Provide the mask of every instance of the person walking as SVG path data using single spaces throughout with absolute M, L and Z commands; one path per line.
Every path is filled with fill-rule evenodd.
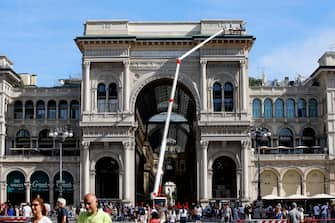
M 32 223 L 52 223 L 52 221 L 46 216 L 47 212 L 45 205 L 43 201 L 43 199 L 39 198 L 33 198 L 32 202 L 31 203 L 33 216 L 31 220 Z
M 66 200 L 63 198 L 58 198 L 57 201 L 57 207 L 58 205 L 57 214 L 57 223 L 69 223 L 68 218 L 68 212 L 66 208 Z
M 98 202 L 96 197 L 93 193 L 89 193 L 84 196 L 84 203 L 86 210 L 86 212 L 80 212 L 80 213 L 76 221 L 76 223 L 93 223 L 97 222 L 102 223 L 112 223 L 111 216 L 110 216 L 106 213 L 98 208 Z
M 297 209 L 297 205 L 294 201 L 292 204 L 292 209 L 289 211 L 288 216 L 288 223 L 300 223 L 301 221 L 301 215 L 299 211 Z

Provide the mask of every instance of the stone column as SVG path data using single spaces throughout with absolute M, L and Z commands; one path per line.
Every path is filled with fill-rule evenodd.
M 83 88 L 84 108 L 84 112 L 89 112 L 90 108 L 90 62 L 88 61 L 84 61 L 83 65 L 84 69 L 83 76 Z
M 5 142 L 6 138 L 5 137 L 5 133 L 2 133 L 1 131 L 0 136 L 0 157 L 6 156 L 5 155 L 5 149 L 6 151 L 5 146 Z M 2 123 L 0 123 L 2 126 L 2 128 L 5 128 L 5 125 Z
M 54 203 L 55 205 L 54 196 L 54 183 L 53 181 L 49 181 L 49 203 L 53 208 Z
M 248 94 L 247 89 L 248 91 L 248 78 L 246 70 L 246 62 L 245 60 L 241 60 L 240 63 L 240 90 L 241 88 L 240 98 L 241 102 L 240 103 L 241 112 L 247 112 L 247 102 Z
M 129 111 L 129 60 L 124 60 L 123 62 L 124 66 L 123 79 L 124 84 L 123 82 L 123 110 L 125 111 Z
M 133 204 L 134 206 L 135 198 L 135 187 L 134 189 L 135 183 L 135 165 L 134 167 L 135 161 L 135 155 L 134 144 L 131 140 L 127 140 L 122 142 L 123 143 L 124 151 L 124 172 L 125 170 L 124 179 L 124 195 L 123 199 L 125 203 Z
M 206 69 L 207 65 L 207 61 L 205 60 L 200 60 L 201 66 L 201 70 L 200 87 L 200 95 L 202 100 L 201 101 L 201 110 L 205 112 L 207 111 L 207 78 Z
M 89 188 L 90 182 L 90 167 L 89 150 L 90 142 L 86 141 L 83 141 L 82 144 L 80 156 L 81 163 L 80 161 L 81 172 L 80 175 L 81 181 L 80 179 L 81 185 L 81 196 L 83 196 L 89 192 L 90 192 L 90 186 Z
M 242 199 L 247 200 L 250 198 L 249 195 L 249 175 L 248 168 L 249 170 L 248 164 L 249 166 L 249 160 L 248 149 L 250 145 L 250 140 L 245 140 L 241 142 L 242 150 L 242 164 L 243 180 L 242 195 Z
M 30 195 L 30 190 L 31 186 L 30 182 L 25 182 L 24 186 L 25 184 L 26 194 L 26 202 L 29 202 L 29 204 L 31 200 Z
M 202 183 L 202 187 L 200 201 L 203 202 L 208 202 L 208 161 L 207 154 L 208 146 L 209 142 L 205 140 L 201 140 L 200 142 L 201 148 L 201 157 L 202 157 L 201 162 L 202 166 L 201 164 L 202 179 L 201 181 Z
M 242 170 L 241 168 L 237 168 L 236 173 L 236 185 L 237 187 L 236 196 L 238 200 L 241 200 L 242 196 L 241 195 L 241 187 L 242 189 L 241 180 Z
M 0 197 L 1 195 L 0 199 L 0 202 L 3 203 L 7 201 L 7 185 L 6 181 L 1 181 L 0 184 L 1 190 Z
M 278 183 L 278 195 L 279 197 L 283 195 L 283 185 L 281 180 L 279 180 Z

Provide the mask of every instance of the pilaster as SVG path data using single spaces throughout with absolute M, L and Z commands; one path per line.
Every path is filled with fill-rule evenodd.
M 208 157 L 207 159 L 208 148 L 209 142 L 205 140 L 201 140 L 200 142 L 201 150 L 201 157 L 202 157 L 201 161 L 202 181 L 202 189 L 200 195 L 200 199 L 201 203 L 208 203 Z
M 123 110 L 125 111 L 129 111 L 129 87 L 130 89 L 129 82 L 129 67 L 130 63 L 129 60 L 124 60 L 123 62 L 124 66 L 123 79 L 124 83 L 123 84 Z
M 201 99 L 201 110 L 204 112 L 208 111 L 207 110 L 207 76 L 206 70 L 207 68 L 207 60 L 200 59 L 201 69 L 201 76 L 200 81 Z
M 84 71 L 83 74 L 83 83 L 84 105 L 84 112 L 89 112 L 90 108 L 90 73 L 90 66 L 91 62 L 89 61 L 84 61 L 83 64 Z
M 246 112 L 247 110 L 247 105 L 248 91 L 247 93 L 248 87 L 248 80 L 246 68 L 246 60 L 241 60 L 240 63 L 240 87 L 239 85 L 240 91 L 240 95 L 239 99 L 241 100 L 240 104 L 241 112 Z
M 24 186 L 25 184 L 25 188 L 26 192 L 25 190 L 26 194 L 26 202 L 30 202 L 31 201 L 30 192 L 31 186 L 30 182 L 25 182 Z
M 135 200 L 135 186 L 134 188 L 135 182 L 135 165 L 134 167 L 135 159 L 135 155 L 134 144 L 131 140 L 126 140 L 122 142 L 124 149 L 124 163 L 125 169 L 124 167 L 125 172 L 124 177 L 124 194 L 123 199 L 124 203 L 134 204 Z
M 243 175 L 242 184 L 243 182 L 242 191 L 242 199 L 245 200 L 249 200 L 249 176 L 248 169 L 249 162 L 248 149 L 250 146 L 250 140 L 244 140 L 241 142 L 242 150 L 242 171 Z
M 81 195 L 83 196 L 88 193 L 90 192 L 90 169 L 89 150 L 90 142 L 86 141 L 83 141 L 82 144 L 80 156 L 81 163 L 80 161 L 81 169 L 80 177 L 81 179 Z

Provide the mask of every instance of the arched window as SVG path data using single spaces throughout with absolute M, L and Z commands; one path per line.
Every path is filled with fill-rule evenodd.
M 293 134 L 291 130 L 287 128 L 282 128 L 279 132 L 279 146 L 292 147 L 293 147 Z
M 286 106 L 287 118 L 295 118 L 295 101 L 292 99 L 288 99 L 286 103 Z
M 109 86 L 108 91 L 108 100 L 109 108 L 109 112 L 114 112 L 118 111 L 118 94 L 117 85 L 115 83 L 111 83 Z
M 32 101 L 30 100 L 28 100 L 25 104 L 25 118 L 26 120 L 33 119 L 34 117 L 34 105 Z
M 97 111 L 100 112 L 104 112 L 106 111 L 105 107 L 106 103 L 106 89 L 105 85 L 101 83 L 101 84 L 98 85 L 97 92 Z
M 61 100 L 59 103 L 59 120 L 67 120 L 68 118 L 68 105 L 66 101 L 65 100 Z
M 224 105 L 225 111 L 229 111 L 229 112 L 233 111 L 234 107 L 233 92 L 233 86 L 232 84 L 228 82 L 229 83 L 225 83 L 224 88 Z
M 216 82 L 215 84 L 214 82 L 213 89 L 213 106 L 214 112 L 217 112 L 222 111 L 222 89 L 221 84 Z
M 71 120 L 79 120 L 80 116 L 80 106 L 78 101 L 76 100 L 72 100 L 70 104 L 70 116 Z
M 36 119 L 40 120 L 44 120 L 45 118 L 45 105 L 44 101 L 40 100 L 39 100 L 36 105 Z
M 14 106 L 14 119 L 22 119 L 23 117 L 23 105 L 21 101 L 15 101 Z
M 16 140 L 15 138 L 16 144 L 16 148 L 29 148 L 31 147 L 30 142 L 30 135 L 29 131 L 25 129 L 23 129 L 19 130 L 16 134 Z
M 309 102 L 309 117 L 317 117 L 318 115 L 318 111 L 317 113 L 318 108 L 318 104 L 316 99 L 310 99 Z
M 298 117 L 305 117 L 307 116 L 306 111 L 306 102 L 305 100 L 300 98 L 298 101 Z
M 269 119 L 272 118 L 272 114 L 273 112 L 272 105 L 273 107 L 271 99 L 265 99 L 264 104 L 264 118 L 265 118 Z
M 56 102 L 53 100 L 49 101 L 48 100 L 47 113 L 48 120 L 56 120 Z
M 38 143 L 38 147 L 41 148 L 52 148 L 53 146 L 53 138 L 49 136 L 49 130 L 46 129 L 42 130 L 39 134 Z
M 261 116 L 261 101 L 258 99 L 254 99 L 253 101 L 252 110 L 252 114 L 253 118 L 260 118 Z
M 306 146 L 310 146 L 310 147 L 315 145 L 315 131 L 311 128 L 305 128 L 303 131 L 302 141 L 302 145 Z
M 275 117 L 278 118 L 283 118 L 284 116 L 284 104 L 282 99 L 277 99 L 275 103 Z

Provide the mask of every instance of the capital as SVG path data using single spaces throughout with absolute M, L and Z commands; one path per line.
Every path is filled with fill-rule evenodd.
M 126 149 L 132 149 L 134 144 L 133 142 L 129 140 L 124 140 L 126 141 L 122 141 L 123 147 Z
M 203 149 L 207 149 L 209 142 L 208 140 L 200 140 L 200 144 Z
M 89 67 L 91 63 L 90 61 L 86 61 L 86 59 L 83 63 L 83 64 L 85 67 Z
M 202 65 L 206 65 L 207 64 L 207 60 L 205 59 L 200 59 L 200 64 Z
M 129 66 L 130 62 L 128 59 L 124 59 L 126 60 L 123 60 L 123 64 L 126 66 Z
M 82 145 L 84 149 L 88 149 L 90 145 L 90 141 L 82 141 Z

